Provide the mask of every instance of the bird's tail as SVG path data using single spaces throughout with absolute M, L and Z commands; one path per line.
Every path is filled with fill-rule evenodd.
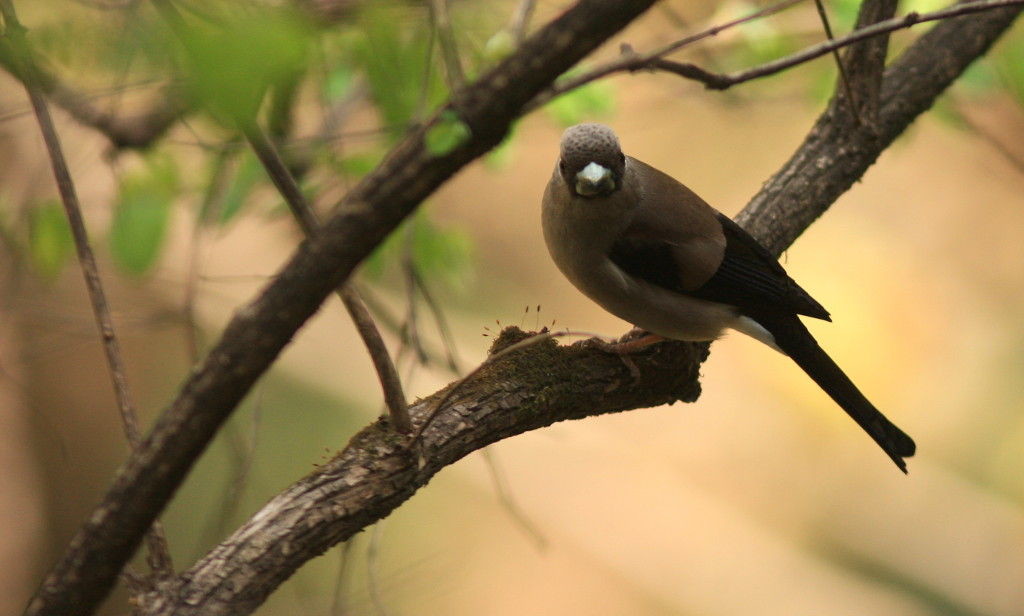
M 759 315 L 754 319 L 767 329 L 773 336 L 777 345 L 788 355 L 841 407 L 865 430 L 903 472 L 908 472 L 903 458 L 913 456 L 916 449 L 915 442 L 910 437 L 891 422 L 871 403 L 819 345 L 796 315 L 774 315 L 764 318 Z

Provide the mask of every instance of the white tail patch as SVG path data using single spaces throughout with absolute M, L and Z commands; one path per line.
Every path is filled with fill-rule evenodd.
M 746 316 L 741 316 L 731 325 L 732 329 L 749 336 L 771 347 L 782 354 L 786 354 L 776 343 L 774 336 L 768 330 L 752 319 Z

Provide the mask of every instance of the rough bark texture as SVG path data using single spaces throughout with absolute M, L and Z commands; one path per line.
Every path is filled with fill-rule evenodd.
M 445 401 L 443 409 L 413 448 L 382 420 L 362 430 L 338 456 L 270 501 L 256 516 L 177 579 L 140 598 L 144 615 L 223 615 L 248 614 L 303 563 L 387 515 L 428 481 L 437 471 L 472 452 L 499 440 L 559 421 L 673 402 L 695 400 L 699 394 L 698 369 L 708 346 L 689 344 L 661 345 L 633 358 L 643 374 L 637 381 L 619 358 L 591 348 L 585 343 L 561 347 L 550 339 L 500 358 L 486 366 Z M 449 392 L 447 388 L 409 408 L 417 428 L 436 403 Z M 528 336 L 510 327 L 495 344 L 496 349 Z
M 141 449 L 120 472 L 115 485 L 44 586 L 30 614 L 81 614 L 90 612 L 218 426 L 298 328 L 353 268 L 419 201 L 462 166 L 497 142 L 521 108 L 559 73 L 650 4 L 598 1 L 583 3 L 529 40 L 524 49 L 455 99 L 450 106 L 472 130 L 472 140 L 437 158 L 426 153 L 422 130 L 403 142 L 372 176 L 354 190 L 316 238 L 308 242 L 259 297 L 235 316 L 217 347 L 195 372 Z M 576 346 L 565 348 L 546 341 L 486 366 L 447 401 L 414 450 L 381 423 L 362 430 L 338 457 L 275 498 L 238 531 L 188 571 L 139 599 L 146 614 L 247 614 L 302 563 L 386 515 L 428 481 L 438 469 L 491 442 L 557 421 L 695 398 L 699 392 L 697 372 L 707 347 L 665 342 L 636 360 L 643 379 L 635 384 L 619 359 Z M 744 210 L 739 220 L 777 254 L 786 247 L 868 168 L 886 147 L 974 60 L 987 50 L 1021 11 L 1015 7 L 942 22 L 908 49 L 883 75 L 876 131 L 854 125 L 851 115 L 830 105 L 799 149 Z M 419 422 L 440 393 L 412 407 L 414 422 Z
M 469 162 L 499 143 L 524 105 L 563 72 L 653 4 L 654 0 L 607 1 L 583 0 L 533 36 L 501 64 L 455 96 L 449 105 L 425 126 L 413 131 L 377 168 L 350 192 L 314 238 L 304 242 L 289 262 L 256 299 L 238 311 L 211 352 L 186 381 L 172 405 L 161 416 L 150 435 L 119 470 L 114 483 L 37 592 L 26 613 L 68 616 L 90 613 L 108 592 L 142 537 L 224 421 L 303 324 L 354 269 L 425 197 Z M 470 129 L 470 137 L 446 153 L 438 154 L 428 151 L 424 137 L 439 123 L 450 122 L 453 114 Z
M 636 360 L 643 380 L 635 384 L 619 360 L 579 347 L 558 347 L 549 341 L 485 368 L 445 404 L 415 453 L 379 422 L 359 433 L 338 457 L 275 498 L 239 530 L 179 578 L 142 597 L 143 614 L 247 614 L 302 563 L 386 515 L 428 481 L 437 470 L 476 449 L 506 437 L 558 421 L 694 398 L 699 394 L 698 371 L 706 346 L 664 342 Z M 975 59 L 1010 25 L 1020 10 L 1007 9 L 943 22 L 921 38 L 883 75 L 876 126 L 858 126 L 852 115 L 834 102 L 815 125 L 805 142 L 744 210 L 739 219 L 776 253 L 784 249 L 869 167 L 883 150 Z M 411 409 L 416 425 L 444 389 Z M 875 50 L 864 63 L 879 72 L 883 57 Z
M 842 111 L 834 101 L 819 119 L 794 155 L 765 185 L 736 219 L 775 254 L 779 254 L 788 246 L 870 167 L 881 153 L 900 135 L 915 118 L 933 105 L 936 99 L 974 60 L 983 55 L 1021 12 L 1018 6 L 945 20 L 922 36 L 885 71 L 881 87 L 876 127 L 858 127 L 850 114 Z

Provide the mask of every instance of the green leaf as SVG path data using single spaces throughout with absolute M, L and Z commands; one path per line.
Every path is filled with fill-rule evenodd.
M 514 52 L 517 46 L 515 40 L 510 32 L 506 28 L 498 31 L 487 40 L 483 49 L 483 60 L 489 64 L 496 64 Z
M 239 161 L 232 181 L 225 193 L 220 206 L 220 212 L 218 218 L 218 223 L 223 226 L 230 222 L 243 208 L 256 185 L 266 177 L 262 165 L 251 152 L 246 152 Z
M 602 81 L 596 81 L 565 94 L 549 102 L 545 107 L 545 111 L 559 124 L 566 127 L 571 126 L 586 120 L 610 115 L 615 110 L 614 90 L 608 82 Z
M 498 171 L 506 168 L 514 153 L 514 136 L 518 127 L 518 122 L 514 122 L 510 127 L 502 142 L 488 153 L 484 158 L 484 164 L 489 170 Z
M 436 106 L 446 96 L 440 68 L 431 64 L 429 24 L 419 18 L 405 18 L 406 8 L 388 3 L 367 3 L 360 15 L 360 37 L 353 43 L 353 55 L 359 67 L 365 74 L 372 98 L 392 139 L 398 138 L 415 117 Z
M 1024 33 L 1019 32 L 1012 32 L 996 49 L 991 56 L 992 62 L 1001 81 L 1006 89 L 1019 105 L 1024 106 Z
M 380 162 L 385 154 L 384 150 L 375 150 L 377 151 L 364 152 L 352 154 L 341 159 L 333 166 L 341 173 L 353 178 L 359 179 L 371 172 Z
M 352 91 L 354 82 L 354 76 L 352 70 L 349 66 L 343 64 L 339 64 L 331 68 L 323 82 L 323 90 L 324 98 L 330 102 L 336 102 L 342 100 Z
M 176 195 L 178 182 L 176 169 L 170 157 L 151 160 L 145 169 L 124 177 L 121 182 L 119 197 L 115 207 L 110 233 L 111 253 L 116 264 L 126 272 L 133 275 L 144 275 L 155 263 L 163 243 L 168 223 L 172 201 Z
M 467 141 L 471 136 L 471 130 L 468 125 L 463 122 L 453 110 L 446 110 L 440 116 L 437 123 L 429 128 L 424 138 L 426 149 L 434 156 L 444 156 Z
M 265 8 L 227 17 L 216 26 L 198 25 L 187 32 L 185 40 L 187 85 L 191 96 L 217 120 L 230 125 L 253 122 L 265 95 L 270 88 L 292 82 L 305 70 L 313 28 L 296 12 L 281 9 Z
M 363 264 L 363 271 L 370 277 L 379 279 L 408 252 L 416 266 L 423 275 L 442 281 L 450 287 L 458 288 L 463 286 L 471 272 L 473 246 L 471 238 L 461 230 L 453 228 L 443 228 L 430 221 L 426 214 L 419 211 L 392 233 Z
M 73 249 L 73 237 L 62 205 L 57 200 L 50 200 L 33 207 L 29 212 L 29 254 L 32 265 L 43 278 L 51 280 L 57 277 L 67 260 Z

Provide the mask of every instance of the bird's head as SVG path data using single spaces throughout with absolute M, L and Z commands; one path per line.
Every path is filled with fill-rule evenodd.
M 607 196 L 620 188 L 625 167 L 625 157 L 621 151 L 618 140 L 611 128 L 601 124 L 587 123 L 573 126 L 565 131 L 561 140 L 559 171 L 565 183 L 575 195 L 586 198 Z

